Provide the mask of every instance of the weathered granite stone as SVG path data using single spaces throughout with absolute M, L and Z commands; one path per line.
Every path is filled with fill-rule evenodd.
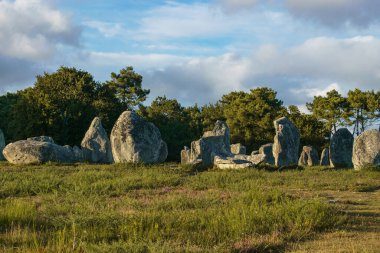
M 215 157 L 214 155 L 214 159 L 213 163 L 216 168 L 221 169 L 241 169 L 254 167 L 254 164 L 251 162 L 244 159 L 240 159 L 236 157 L 221 157 L 216 155 Z
M 375 129 L 371 129 L 373 130 L 368 130 L 364 132 L 355 138 L 353 146 L 353 155 L 352 160 L 355 170 L 359 170 L 363 168 L 370 167 L 380 167 L 380 132 Z
M 81 143 L 81 147 L 85 158 L 88 162 L 93 163 L 112 163 L 113 161 L 111 145 L 110 141 L 105 130 L 102 125 L 100 117 L 95 117 L 92 122 L 83 139 Z
M 329 148 L 324 148 L 326 149 L 323 149 L 321 156 L 320 165 L 323 166 L 329 166 L 330 164 L 329 152 Z
M 296 165 L 298 163 L 298 159 L 300 139 L 300 135 L 298 129 L 294 125 L 288 118 L 283 117 L 274 121 L 274 125 L 276 132 L 274 139 L 273 150 L 273 155 L 275 159 L 275 165 L 278 166 Z
M 236 154 L 241 154 L 245 155 L 246 153 L 246 147 L 239 143 L 235 144 L 233 144 L 230 146 L 231 152 L 231 153 Z
M 255 155 L 260 154 L 259 150 L 255 150 L 251 152 L 251 155 Z
M 137 163 L 154 163 L 163 161 L 165 152 L 167 153 L 167 146 L 162 144 L 161 134 L 157 127 L 153 124 L 145 120 L 132 111 L 125 111 L 120 116 L 116 122 L 112 130 L 110 139 L 111 143 L 113 158 L 116 163 L 126 162 Z
M 4 160 L 4 156 L 3 156 L 2 152 L 5 146 L 5 140 L 4 135 L 1 129 L 0 130 L 0 161 L 3 160 Z
M 55 143 L 52 137 L 46 136 L 40 136 L 36 137 L 33 137 L 27 138 L 27 140 L 31 140 L 35 141 L 44 142 L 53 143 L 53 144 Z
M 23 140 L 8 144 L 4 149 L 3 153 L 8 162 L 15 164 L 36 164 L 48 162 L 70 163 L 75 162 L 75 158 L 71 149 L 67 147 L 60 146 L 50 142 L 46 142 L 31 140 Z
M 85 162 L 86 160 L 83 150 L 77 146 L 74 146 L 72 149 L 75 161 L 78 162 Z
M 275 163 L 275 160 L 273 154 L 273 144 L 271 143 L 267 143 L 269 144 L 262 145 L 259 150 L 259 154 L 264 154 L 265 156 L 265 163 L 272 165 L 276 164 Z
M 319 159 L 317 150 L 311 146 L 304 146 L 299 159 L 298 164 L 298 165 L 303 166 L 315 166 L 319 165 Z
M 341 168 L 339 167 L 351 168 L 352 166 L 352 156 L 353 144 L 354 140 L 353 136 L 347 128 L 342 128 L 337 130 L 335 134 L 332 137 L 330 143 L 330 164 L 332 167 Z
M 203 137 L 198 140 L 192 142 L 191 144 L 189 160 L 186 162 L 191 164 L 198 160 L 202 160 L 202 166 L 207 167 L 212 165 L 214 160 L 214 156 L 227 157 L 234 156 L 230 151 L 229 138 L 230 136 L 228 127 L 225 122 L 221 121 L 217 121 L 213 130 L 204 133 Z
M 181 152 L 181 164 L 186 164 L 190 163 L 190 152 L 191 152 L 190 150 L 186 145 L 183 150 Z
M 168 149 L 167 145 L 165 141 L 161 140 L 160 151 L 159 156 L 157 162 L 162 163 L 167 159 L 168 155 Z

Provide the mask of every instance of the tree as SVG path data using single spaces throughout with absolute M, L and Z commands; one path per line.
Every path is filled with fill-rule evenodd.
M 17 136 L 15 136 L 14 132 L 14 128 L 11 124 L 14 110 L 13 109 L 20 97 L 18 94 L 14 93 L 7 93 L 6 95 L 0 96 L 0 128 L 4 133 L 7 142 L 11 142 L 14 141 Z
M 129 110 L 136 106 L 140 105 L 144 101 L 146 100 L 146 96 L 151 92 L 147 89 L 142 89 L 142 83 L 143 77 L 139 74 L 134 71 L 132 66 L 127 67 L 120 70 L 119 74 L 112 72 L 111 75 L 111 79 L 105 83 L 112 89 L 113 89 L 116 96 L 120 101 L 122 105 L 123 110 Z
M 312 103 L 307 103 L 308 110 L 312 112 L 313 116 L 318 119 L 322 120 L 326 122 L 326 126 L 330 132 L 336 132 L 338 126 L 342 126 L 347 122 L 348 114 L 348 109 L 349 111 L 347 100 L 338 93 L 335 89 L 328 92 L 326 97 L 320 96 L 315 96 Z
M 200 115 L 201 119 L 202 128 L 202 132 L 211 130 L 214 128 L 216 120 L 226 120 L 225 116 L 224 115 L 222 104 L 218 102 L 214 104 L 207 104 L 201 107 Z
M 168 99 L 165 97 L 157 97 L 149 107 L 141 106 L 139 112 L 144 118 L 153 123 L 159 128 L 163 140 L 167 143 L 168 149 L 168 160 L 175 161 L 180 161 L 180 153 L 183 147 L 198 137 L 197 129 L 192 129 L 191 124 L 191 119 L 184 107 L 181 106 L 176 99 Z
M 301 146 L 310 145 L 320 150 L 328 146 L 328 142 L 329 134 L 330 132 L 326 126 L 324 121 L 320 121 L 313 115 L 309 114 L 301 113 L 298 107 L 294 105 L 290 105 L 288 108 L 288 113 L 287 117 L 290 119 L 300 132 L 301 138 Z
M 273 121 L 277 118 L 285 114 L 286 110 L 282 105 L 283 102 L 276 98 L 277 94 L 273 89 L 263 87 L 250 90 L 250 93 L 242 92 L 232 92 L 222 97 L 221 101 L 223 112 L 231 131 L 231 138 L 233 143 L 239 142 L 242 143 L 251 149 L 260 147 L 263 144 L 273 141 L 274 131 Z

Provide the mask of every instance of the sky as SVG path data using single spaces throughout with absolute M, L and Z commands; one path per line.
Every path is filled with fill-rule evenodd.
M 151 90 L 149 101 L 158 96 L 174 97 L 183 105 L 214 103 L 224 94 L 234 91 L 247 91 L 259 87 L 269 87 L 278 92 L 278 96 L 286 105 L 295 104 L 305 111 L 305 103 L 311 101 L 315 95 L 323 95 L 333 88 L 345 95 L 351 89 L 380 90 L 380 1 L 374 0 L 215 0 L 204 1 L 186 0 L 181 1 L 139 0 L 0 0 L 0 95 L 33 86 L 36 75 L 54 72 L 61 66 L 75 67 L 89 72 L 100 82 L 108 80 L 111 72 L 116 72 L 127 66 L 131 66 L 144 77 L 142 86 Z

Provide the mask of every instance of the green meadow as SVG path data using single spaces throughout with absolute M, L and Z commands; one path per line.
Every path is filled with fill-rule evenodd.
M 380 172 L 375 170 L 355 171 L 351 169 L 336 170 L 322 167 L 302 168 L 280 172 L 267 167 L 234 171 L 223 171 L 211 169 L 207 171 L 197 171 L 189 167 L 176 164 L 148 165 L 117 164 L 111 165 L 89 165 L 85 164 L 65 165 L 52 164 L 29 166 L 15 166 L 2 161 L 0 165 L 0 252 L 314 252 L 377 252 L 380 247 Z

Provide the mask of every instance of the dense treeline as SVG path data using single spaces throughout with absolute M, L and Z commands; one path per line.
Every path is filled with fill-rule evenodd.
M 90 73 L 72 68 L 62 67 L 53 73 L 45 73 L 37 77 L 33 87 L 16 92 L 0 96 L 0 127 L 5 133 L 8 142 L 23 139 L 27 137 L 43 135 L 51 136 L 60 144 L 79 145 L 92 119 L 96 116 L 100 116 L 106 130 L 110 132 L 114 123 L 121 112 L 130 109 L 134 109 L 142 116 L 153 123 L 160 129 L 163 139 L 167 142 L 169 151 L 169 160 L 179 160 L 180 151 L 184 145 L 189 145 L 191 141 L 200 137 L 204 131 L 211 129 L 217 119 L 226 120 L 231 130 L 232 143 L 239 142 L 247 146 L 249 151 L 257 149 L 263 144 L 272 142 L 274 134 L 273 120 L 282 116 L 288 116 L 301 132 L 301 145 L 312 145 L 320 149 L 328 144 L 330 135 L 341 126 L 349 126 L 353 128 L 353 133 L 358 135 L 380 118 L 380 91 L 362 91 L 358 89 L 351 91 L 344 97 L 335 90 L 330 91 L 324 96 L 316 96 L 312 102 L 306 105 L 312 114 L 302 113 L 296 105 L 285 107 L 282 101 L 277 98 L 277 93 L 272 89 L 264 87 L 253 89 L 248 92 L 237 91 L 224 95 L 217 103 L 200 106 L 183 107 L 176 99 L 169 99 L 165 97 L 158 97 L 148 106 L 142 104 L 146 99 L 150 91 L 142 87 L 143 77 L 134 71 L 132 67 L 126 67 L 118 73 L 111 73 L 110 80 L 103 83 L 96 82 Z

